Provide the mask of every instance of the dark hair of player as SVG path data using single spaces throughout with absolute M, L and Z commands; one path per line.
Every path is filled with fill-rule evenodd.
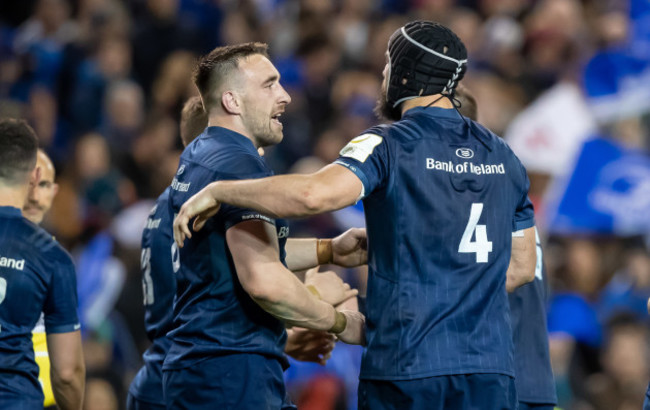
M 268 58 L 268 47 L 265 43 L 251 42 L 235 45 L 225 46 L 216 48 L 206 55 L 200 57 L 194 70 L 193 76 L 193 80 L 201 95 L 205 110 L 209 112 L 211 107 L 221 102 L 214 99 L 219 96 L 214 94 L 222 84 L 226 83 L 230 75 L 238 66 L 240 60 L 252 55 L 260 54 Z
M 38 147 L 38 140 L 34 131 L 24 120 L 18 119 L 4 119 L 0 121 L 0 183 L 13 186 L 26 183 L 35 166 Z

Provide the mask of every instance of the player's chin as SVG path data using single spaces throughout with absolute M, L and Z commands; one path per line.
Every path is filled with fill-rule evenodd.
M 282 127 L 278 128 L 276 127 L 272 127 L 269 134 L 269 144 L 267 145 L 274 145 L 280 143 L 283 139 L 283 131 Z

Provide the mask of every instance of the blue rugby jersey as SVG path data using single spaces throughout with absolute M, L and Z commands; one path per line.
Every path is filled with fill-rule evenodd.
M 71 257 L 50 234 L 24 218 L 20 210 L 13 207 L 0 207 L 0 402 L 37 401 L 42 404 L 43 394 L 38 379 L 39 370 L 34 358 L 32 342 L 32 331 L 43 311 L 46 334 L 65 333 L 79 330 L 80 326 L 77 313 L 77 294 L 75 269 Z
M 172 257 L 171 252 L 173 240 L 172 227 L 168 205 L 169 187 L 158 198 L 147 220 L 142 234 L 141 267 L 145 314 L 144 321 L 147 335 L 152 344 L 143 355 L 144 365 L 137 374 L 128 391 L 137 399 L 157 404 L 164 405 L 162 382 L 162 365 L 171 342 L 166 336 L 168 331 L 172 330 L 172 306 L 176 288 L 175 278 L 172 269 Z
M 185 368 L 209 356 L 237 353 L 256 353 L 276 357 L 286 365 L 286 359 L 283 353 L 286 337 L 284 324 L 266 312 L 250 298 L 239 282 L 225 236 L 226 230 L 240 222 L 251 220 L 259 220 L 274 224 L 278 232 L 280 251 L 280 260 L 284 262 L 284 246 L 288 232 L 286 221 L 270 219 L 256 211 L 223 205 L 218 214 L 211 218 L 202 230 L 193 234 L 180 251 L 174 246 L 172 262 L 177 288 L 174 302 L 173 329 L 168 335 L 172 343 L 162 369 L 178 369 Z M 181 157 L 177 173 L 172 182 L 168 208 L 172 214 L 177 213 L 184 202 L 208 184 L 217 180 L 250 179 L 271 176 L 272 172 L 251 141 L 236 132 L 220 127 L 209 127 L 187 147 Z
M 555 385 L 550 360 L 546 313 L 546 304 L 548 296 L 548 289 L 547 278 L 540 239 L 536 230 L 537 254 L 537 263 L 534 281 L 520 287 L 508 295 L 511 313 L 511 317 L 515 350 L 515 383 L 519 402 L 553 404 L 557 403 Z
M 514 376 L 512 336 L 505 282 L 511 251 L 512 232 L 534 226 L 533 208 L 527 197 L 529 183 L 524 168 L 505 142 L 477 123 L 462 119 L 455 110 L 432 107 L 419 107 L 407 111 L 399 122 L 371 128 L 345 146 L 336 162 L 354 172 L 362 182 L 369 246 L 369 274 L 367 294 L 367 347 L 362 362 L 361 379 L 402 380 L 441 375 L 479 373 L 499 373 Z

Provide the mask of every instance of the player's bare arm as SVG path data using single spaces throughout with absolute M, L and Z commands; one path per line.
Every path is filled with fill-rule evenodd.
M 261 221 L 249 221 L 237 224 L 226 232 L 226 239 L 229 246 L 240 282 L 250 297 L 266 311 L 290 325 L 317 330 L 327 330 L 338 335 L 343 342 L 354 344 L 363 344 L 363 332 L 364 316 L 356 312 L 336 312 L 332 305 L 321 300 L 315 295 L 291 272 L 283 266 L 278 257 L 277 235 L 273 226 Z M 356 294 L 356 290 L 347 289 L 342 294 L 341 300 L 334 302 L 339 303 Z
M 51 365 L 51 378 L 53 390 L 56 402 L 59 408 L 63 410 L 78 410 L 82 408 L 85 379 L 85 367 L 83 359 L 80 331 L 71 332 L 47 334 L 47 344 Z
M 286 253 L 286 263 L 289 270 L 298 271 L 312 268 L 319 265 L 330 264 L 334 264 L 345 267 L 353 267 L 362 265 L 367 262 L 367 247 L 366 232 L 365 228 L 351 228 L 342 234 L 332 239 L 302 238 L 289 238 L 286 243 L 285 247 Z
M 228 203 L 239 207 L 255 209 L 267 215 L 290 218 L 310 216 L 343 208 L 356 202 L 361 195 L 363 187 L 358 177 L 351 171 L 340 165 L 330 164 L 315 173 L 306 175 L 283 175 L 260 179 L 237 181 L 218 181 L 208 185 L 185 203 L 174 221 L 174 238 L 180 248 L 182 247 L 184 239 L 191 236 L 189 221 L 196 216 L 193 227 L 195 231 L 200 230 L 208 219 L 216 214 L 221 203 Z
M 509 293 L 521 286 L 534 280 L 535 276 L 536 256 L 535 226 L 527 229 L 523 230 L 523 236 L 513 236 L 512 241 L 512 250 L 510 262 L 507 272 L 506 289 Z

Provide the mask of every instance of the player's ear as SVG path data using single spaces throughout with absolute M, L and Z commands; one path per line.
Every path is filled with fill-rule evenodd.
M 222 105 L 225 111 L 230 114 L 241 114 L 241 103 L 239 95 L 235 91 L 229 90 L 231 91 L 226 91 L 222 93 L 221 100 Z

